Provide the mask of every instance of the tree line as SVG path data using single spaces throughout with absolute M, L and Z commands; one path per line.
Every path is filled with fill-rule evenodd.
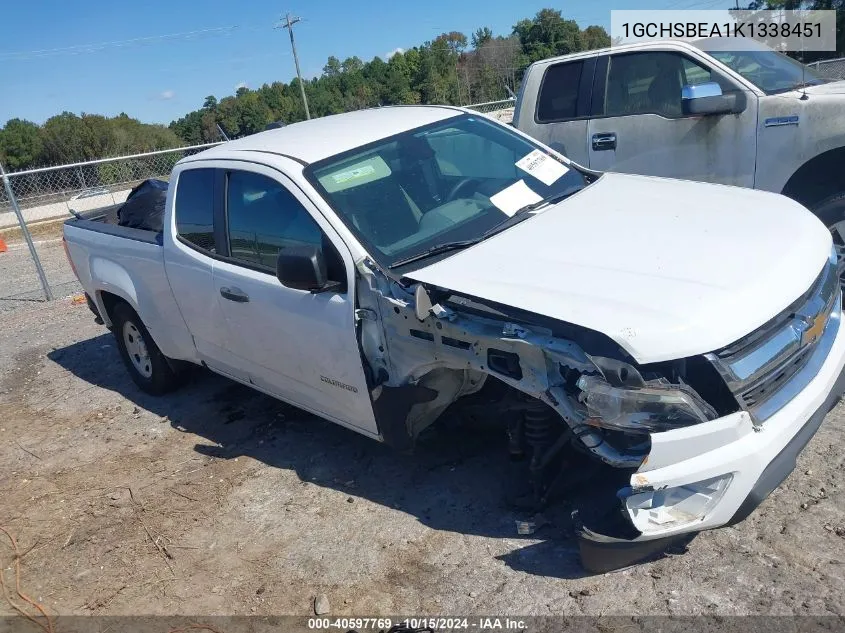
M 452 31 L 405 51 L 398 51 L 387 59 L 377 57 L 366 63 L 356 56 L 345 59 L 329 56 L 320 77 L 303 81 L 312 117 L 381 105 L 398 104 L 467 104 L 506 98 L 517 91 L 522 72 L 532 62 L 546 57 L 606 46 L 611 42 L 606 30 L 596 25 L 581 29 L 574 20 L 565 19 L 559 11 L 545 8 L 532 17 L 518 21 L 509 35 L 496 35 L 486 26 L 468 36 Z M 235 94 L 219 99 L 209 95 L 198 110 L 192 111 L 167 126 L 146 124 L 123 113 L 111 118 L 93 114 L 64 112 L 48 119 L 42 126 L 22 119 L 10 119 L 0 131 L 0 161 L 9 171 L 76 162 L 221 140 L 221 128 L 230 139 L 262 131 L 271 121 L 294 122 L 306 118 L 297 78 L 287 83 L 277 81 L 255 89 L 239 88 Z
M 137 153 L 181 146 L 183 142 L 174 131 L 163 125 L 145 124 L 123 113 L 115 117 L 110 118 L 99 115 L 63 112 L 50 118 L 42 125 L 18 118 L 9 120 L 0 131 L 0 162 L 10 172 L 41 166 L 64 164 L 126 154 Z
M 381 105 L 404 104 L 447 104 L 462 105 L 504 99 L 516 93 L 524 69 L 532 62 L 549 57 L 609 46 L 610 37 L 603 27 L 593 25 L 581 29 L 576 22 L 565 18 L 559 10 L 543 9 L 533 16 L 516 22 L 509 35 L 495 35 L 487 26 L 478 29 L 468 37 L 459 31 L 447 32 L 414 48 L 366 62 L 355 56 L 345 59 L 329 56 L 320 76 L 303 82 L 311 114 L 316 117 Z M 116 117 L 64 112 L 48 119 L 42 126 L 22 119 L 11 119 L 0 131 L 0 160 L 7 169 L 14 171 L 38 166 L 60 164 L 221 140 L 221 130 L 231 139 L 261 131 L 271 122 L 292 123 L 306 118 L 297 78 L 287 83 L 276 81 L 252 90 L 242 86 L 235 94 L 218 99 L 214 96 L 206 97 L 202 106 L 166 126 L 145 124 L 122 113 Z M 746 6 L 751 9 L 787 9 L 806 8 L 837 9 L 837 51 L 845 50 L 845 0 L 751 0 Z M 804 61 L 838 54 L 820 54 Z
M 356 56 L 341 60 L 334 56 L 329 57 L 320 77 L 303 81 L 311 115 L 316 117 L 381 105 L 408 104 L 446 104 L 461 105 L 503 99 L 515 94 L 524 69 L 536 60 L 610 45 L 610 37 L 602 26 L 589 26 L 582 30 L 574 20 L 565 19 L 559 10 L 543 9 L 534 16 L 517 22 L 508 36 L 496 35 L 487 27 L 479 28 L 469 36 L 457 31 L 443 33 L 433 40 L 405 51 L 397 51 L 386 60 L 377 57 L 366 63 Z M 214 95 L 207 97 L 202 107 L 171 123 L 170 128 L 185 142 L 195 144 L 220 138 L 220 129 L 231 139 L 261 131 L 271 122 L 292 123 L 306 118 L 297 78 L 288 83 L 274 82 L 255 89 L 239 88 L 235 94 L 218 100 Z

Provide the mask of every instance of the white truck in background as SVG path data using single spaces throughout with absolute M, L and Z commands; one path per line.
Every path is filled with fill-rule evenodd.
M 650 41 L 536 61 L 525 73 L 516 104 L 513 125 L 580 164 L 599 171 L 612 171 L 724 184 L 782 193 L 812 210 L 832 232 L 837 247 L 845 246 L 845 82 L 825 79 L 803 64 L 753 41 L 744 42 L 740 52 L 731 38 L 713 38 L 690 43 L 678 41 Z M 771 218 L 761 222 L 760 231 L 766 233 Z
M 226 143 L 178 162 L 167 190 L 162 232 L 116 226 L 106 218 L 70 219 L 63 228 L 68 257 L 96 312 L 113 332 L 127 369 L 139 388 L 158 395 L 178 386 L 184 365 L 197 364 L 402 450 L 448 408 L 469 401 L 485 403 L 484 418 L 508 431 L 510 448 L 526 456 L 526 473 L 539 507 L 553 495 L 555 483 L 573 476 L 571 454 L 604 468 L 617 494 L 597 495 L 580 535 L 582 563 L 591 571 L 615 569 L 662 550 L 675 539 L 742 520 L 790 473 L 796 458 L 842 393 L 845 346 L 837 265 L 830 234 L 806 208 L 780 195 L 724 186 L 589 171 L 515 129 L 461 108 L 445 107 L 385 107 L 311 120 Z

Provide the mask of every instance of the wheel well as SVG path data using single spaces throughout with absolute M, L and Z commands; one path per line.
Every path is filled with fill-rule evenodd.
M 830 196 L 845 190 L 845 185 L 842 181 L 841 169 L 845 161 L 845 146 L 822 153 L 808 161 L 797 170 L 789 180 L 781 193 L 793 199 L 810 208 L 815 206 Z
M 100 291 L 99 295 L 104 308 L 110 325 L 114 324 L 112 316 L 114 308 L 120 303 L 126 303 L 126 301 L 121 297 L 115 294 L 105 291 Z

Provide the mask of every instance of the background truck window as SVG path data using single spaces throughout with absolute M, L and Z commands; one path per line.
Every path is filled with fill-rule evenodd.
M 236 260 L 266 268 L 275 272 L 277 255 L 283 248 L 294 245 L 306 245 L 323 246 L 322 231 L 301 203 L 281 184 L 260 174 L 240 171 L 232 171 L 228 173 L 227 202 L 228 233 L 231 258 Z
M 677 53 L 665 52 L 644 52 L 612 56 L 608 73 L 605 108 L 605 116 L 620 116 L 644 114 L 656 114 L 669 118 L 682 117 L 681 96 L 683 85 L 693 85 L 711 81 L 711 73 L 708 69 Z
M 214 170 L 209 168 L 201 168 L 182 171 L 178 179 L 176 192 L 175 207 L 175 218 L 177 235 L 197 248 L 211 253 L 215 253 L 213 218 Z
M 559 121 L 576 117 L 579 88 L 583 65 L 581 61 L 554 65 L 548 68 L 543 79 L 538 100 L 537 119 L 540 123 Z

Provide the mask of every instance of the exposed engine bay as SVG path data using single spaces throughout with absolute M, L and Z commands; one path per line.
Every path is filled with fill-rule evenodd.
M 484 390 L 492 396 L 471 407 L 507 429 L 510 456 L 526 458 L 531 490 L 529 503 L 539 510 L 552 499 L 556 491 L 572 477 L 566 455 L 576 452 L 619 471 L 620 487 L 649 457 L 652 433 L 705 422 L 738 410 L 737 402 L 711 364 L 702 357 L 639 366 L 618 345 L 600 333 L 435 288 L 425 288 L 421 283 L 407 286 L 388 278 L 366 261 L 358 268 L 366 284 L 359 284 L 359 333 L 378 424 L 384 441 L 402 450 L 412 447 L 416 437 L 457 400 Z

